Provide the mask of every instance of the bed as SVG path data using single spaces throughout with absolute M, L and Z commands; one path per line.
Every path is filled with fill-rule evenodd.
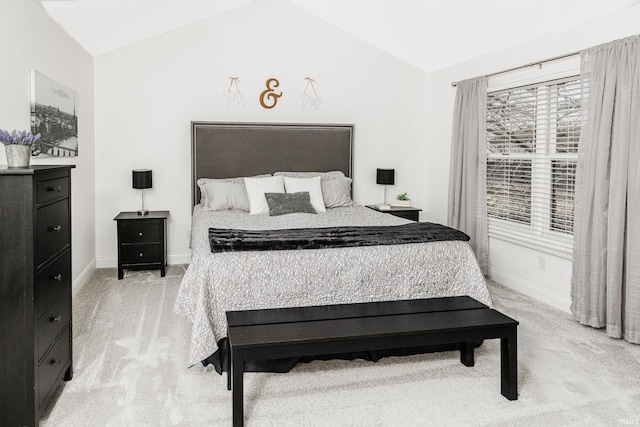
M 467 241 L 449 241 L 388 245 L 337 247 L 318 249 L 212 252 L 209 230 L 279 230 L 366 226 L 393 227 L 407 224 L 412 221 L 375 211 L 343 199 L 319 214 L 295 213 L 275 216 L 251 214 L 239 209 L 210 210 L 208 203 L 202 203 L 204 183 L 235 178 L 277 174 L 285 176 L 319 179 L 324 184 L 334 179 L 352 183 L 353 125 L 343 125 L 193 122 L 192 127 L 192 191 L 193 213 L 191 238 L 192 258 L 181 284 L 174 311 L 192 323 L 189 364 L 213 364 L 219 373 L 228 370 L 228 351 L 226 340 L 226 310 L 238 310 L 466 295 L 491 306 L 491 299 L 483 276 Z M 298 361 L 290 360 L 274 363 L 258 361 L 246 370 L 287 371 Z M 374 360 L 386 354 L 349 355 Z

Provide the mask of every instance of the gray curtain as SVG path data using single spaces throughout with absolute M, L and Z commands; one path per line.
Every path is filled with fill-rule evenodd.
M 486 202 L 486 106 L 487 100 L 486 93 L 487 81 L 485 76 L 458 82 L 454 109 L 448 201 L 448 225 L 464 232 L 470 236 L 470 243 L 475 253 L 482 271 L 485 276 L 489 274 L 488 251 L 487 213 Z
M 576 175 L 576 189 L 571 310 L 576 320 L 583 324 L 599 328 L 606 327 L 607 335 L 640 344 L 640 37 L 636 36 L 581 51 L 581 77 L 586 90 L 582 110 L 586 119 L 582 127 Z

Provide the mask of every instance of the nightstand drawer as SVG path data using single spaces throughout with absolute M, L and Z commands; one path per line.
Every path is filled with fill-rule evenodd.
M 162 223 L 157 221 L 148 220 L 144 221 L 132 221 L 121 225 L 120 230 L 120 239 L 121 243 L 155 243 L 160 241 L 161 237 L 161 227 Z
M 36 265 L 39 266 L 65 247 L 70 244 L 70 237 L 69 204 L 68 198 L 41 208 L 37 210 L 37 256 Z
M 366 207 L 375 211 L 411 220 L 417 222 L 419 221 L 419 213 L 422 209 L 411 207 L 405 207 L 391 206 L 390 208 L 382 210 L 376 205 L 367 205 Z
M 39 316 L 55 298 L 59 295 L 61 291 L 70 286 L 71 282 L 71 251 L 67 250 L 44 269 L 36 274 L 35 285 L 36 315 Z
M 390 211 L 389 213 L 392 215 L 403 218 L 411 220 L 417 222 L 419 219 L 419 211 L 415 210 L 417 211 Z
M 122 245 L 122 264 L 134 264 L 157 263 L 163 262 L 161 253 L 161 245 L 157 244 L 132 244 L 130 245 Z
M 70 322 L 70 291 L 68 287 L 47 311 L 37 319 L 38 349 L 38 359 L 40 359 L 58 335 Z
M 38 406 L 42 405 L 52 388 L 56 383 L 62 372 L 69 362 L 70 358 L 70 332 L 68 328 L 60 337 L 55 344 L 41 362 L 38 368 L 38 377 L 39 381 L 38 394 Z
M 68 176 L 55 179 L 41 181 L 37 183 L 37 204 L 42 204 L 54 199 L 65 197 L 69 197 L 70 183 Z

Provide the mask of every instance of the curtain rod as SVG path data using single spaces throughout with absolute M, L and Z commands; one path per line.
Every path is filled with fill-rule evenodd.
M 534 62 L 500 71 L 488 74 L 484 77 L 489 77 L 508 72 L 537 65 L 541 65 L 545 63 L 564 58 L 580 54 L 581 51 L 574 51 L 574 52 L 553 57 L 547 59 Z M 456 87 L 457 83 L 456 81 L 451 83 L 451 87 Z

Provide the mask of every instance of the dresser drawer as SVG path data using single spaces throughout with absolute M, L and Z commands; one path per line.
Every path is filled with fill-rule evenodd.
M 70 302 L 70 288 L 66 288 L 59 297 L 37 320 L 38 350 L 38 360 L 42 357 L 58 335 L 70 322 L 70 315 L 71 311 Z
M 62 372 L 70 360 L 70 331 L 68 327 L 38 366 L 38 407 L 42 406 L 53 386 L 57 383 L 57 379 L 62 375 Z
M 59 294 L 63 290 L 71 285 L 71 251 L 67 250 L 57 258 L 43 270 L 36 274 L 35 284 L 36 316 L 40 316 L 42 313 Z
M 159 244 L 131 244 L 129 245 L 122 245 L 121 249 L 122 251 L 122 264 L 127 264 L 131 265 L 134 264 L 157 263 L 163 262 L 162 256 L 161 245 Z
M 157 221 L 147 220 L 143 221 L 130 221 L 120 225 L 120 243 L 155 243 L 160 241 L 161 237 L 161 229 L 162 223 Z
M 40 181 L 36 183 L 37 189 L 37 204 L 42 204 L 54 199 L 64 197 L 68 197 L 70 192 L 70 184 L 69 177 L 63 177 L 59 178 Z
M 65 199 L 41 208 L 37 210 L 37 260 L 36 265 L 39 266 L 65 247 L 70 244 L 69 199 Z

